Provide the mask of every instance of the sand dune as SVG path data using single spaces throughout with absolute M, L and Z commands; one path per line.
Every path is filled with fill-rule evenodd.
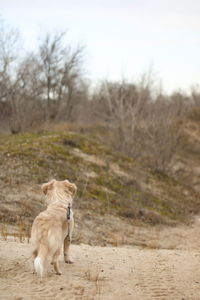
M 33 272 L 31 259 L 29 259 L 31 248 L 30 244 L 16 242 L 11 239 L 8 241 L 0 241 L 0 299 L 26 300 L 81 299 L 117 299 L 121 300 L 132 299 L 139 300 L 154 299 L 187 300 L 192 299 L 196 300 L 200 299 L 200 254 L 198 250 L 178 249 L 153 249 L 130 247 L 93 247 L 86 245 L 72 245 L 72 251 L 76 264 L 68 265 L 63 262 L 61 256 L 60 261 L 62 267 L 63 275 L 59 276 L 54 273 L 51 265 L 49 264 L 46 277 L 42 280 L 38 278 Z

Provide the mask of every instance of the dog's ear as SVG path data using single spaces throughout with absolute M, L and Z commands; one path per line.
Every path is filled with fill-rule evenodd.
M 53 183 L 55 182 L 55 179 L 51 180 L 50 182 L 42 184 L 41 188 L 42 188 L 43 193 L 46 195 L 49 189 L 50 191 L 53 187 Z
M 73 197 L 76 193 L 77 189 L 77 188 L 75 184 L 71 184 L 70 182 L 69 187 L 69 189 L 72 194 Z
M 71 183 L 67 180 L 65 181 L 67 182 L 65 182 L 69 190 L 73 197 L 76 193 L 77 189 L 77 188 L 75 184 Z

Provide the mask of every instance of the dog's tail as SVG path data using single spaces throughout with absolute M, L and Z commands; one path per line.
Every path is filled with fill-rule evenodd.
M 43 259 L 39 256 L 37 256 L 34 261 L 34 267 L 36 272 L 38 276 L 43 277 L 44 273 L 44 268 L 42 260 Z

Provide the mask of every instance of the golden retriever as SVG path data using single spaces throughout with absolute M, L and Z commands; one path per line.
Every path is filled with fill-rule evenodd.
M 58 257 L 61 253 L 63 245 L 64 243 L 64 258 L 66 263 L 73 263 L 69 256 L 69 249 L 71 238 L 72 233 L 74 225 L 73 213 L 71 208 L 73 202 L 73 198 L 76 192 L 77 188 L 75 184 L 71 183 L 67 180 L 61 181 L 51 180 L 51 181 L 42 185 L 42 189 L 47 198 L 47 203 L 49 203 L 47 209 L 39 214 L 35 219 L 32 226 L 31 237 L 31 241 L 33 245 L 33 251 L 34 267 L 35 271 L 40 277 L 44 276 L 45 267 L 49 256 L 52 257 L 52 263 L 54 267 L 56 274 L 60 275 L 62 274 L 59 268 L 58 261 Z

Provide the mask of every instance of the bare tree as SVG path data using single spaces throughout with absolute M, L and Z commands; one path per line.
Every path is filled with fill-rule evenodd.
M 19 59 L 16 54 L 18 48 L 19 34 L 16 30 L 10 29 L 5 23 L 0 22 L 0 97 L 1 119 L 9 120 L 10 132 L 17 133 L 26 129 L 26 130 L 41 124 L 45 121 L 48 122 L 63 120 L 72 121 L 77 118 L 76 114 L 80 109 L 80 103 L 87 93 L 87 89 L 83 79 L 82 67 L 84 48 L 79 46 L 75 49 L 68 45 L 66 46 L 64 42 L 65 33 L 50 35 L 52 34 L 48 34 L 41 40 L 38 51 L 26 54 L 23 58 Z
M 11 28 L 2 20 L 0 20 L 0 101 L 5 104 L 4 107 L 6 107 L 6 111 L 8 114 L 8 107 L 10 107 L 10 126 L 16 129 L 13 130 L 18 131 L 17 127 L 19 127 L 18 118 L 18 106 L 15 100 L 14 92 L 16 85 L 15 81 L 15 77 L 14 64 L 18 58 L 16 54 L 19 47 L 19 32 L 16 30 Z
M 39 50 L 39 60 L 41 72 L 40 75 L 41 83 L 42 81 L 44 99 L 46 103 L 46 121 L 58 118 L 64 108 L 67 120 L 71 118 L 73 108 L 75 105 L 75 100 L 73 97 L 74 92 L 78 87 L 79 82 L 81 77 L 81 67 L 83 55 L 83 47 L 78 47 L 74 50 L 69 46 L 66 47 L 63 42 L 64 37 L 66 33 L 62 33 L 52 36 L 48 33 L 42 41 Z
M 99 89 L 96 93 L 94 97 L 94 109 L 96 112 L 96 117 L 103 121 L 107 123 L 114 134 L 113 142 L 116 143 L 116 147 L 120 150 L 127 152 L 127 153 L 131 151 L 131 142 L 134 138 L 135 129 L 140 119 L 146 103 L 150 100 L 151 97 L 150 92 L 147 87 L 143 88 L 142 87 L 138 87 L 134 84 L 126 83 L 125 81 L 119 82 L 106 82 L 108 81 L 102 83 Z

